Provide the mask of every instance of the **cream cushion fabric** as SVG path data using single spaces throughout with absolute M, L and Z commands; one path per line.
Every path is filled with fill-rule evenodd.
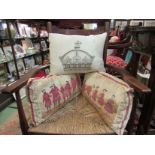
M 50 50 L 50 64 L 51 62 L 50 70 L 52 74 L 60 74 L 81 73 L 85 73 L 95 71 L 104 71 L 103 52 L 105 42 L 107 35 L 107 33 L 101 33 L 103 34 L 85 36 L 81 35 L 67 35 L 52 33 L 49 34 Z
M 122 80 L 103 72 L 97 72 L 93 73 L 90 73 L 85 75 L 84 83 L 82 89 L 83 95 L 88 99 L 90 103 L 94 105 L 97 110 L 98 110 L 102 117 L 105 122 L 114 131 L 118 134 L 123 134 L 126 126 L 129 119 L 132 107 L 132 101 L 133 97 L 132 90 L 127 83 L 123 82 Z

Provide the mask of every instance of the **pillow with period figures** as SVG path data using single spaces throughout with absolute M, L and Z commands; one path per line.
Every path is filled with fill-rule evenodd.
M 126 126 L 129 119 L 132 107 L 132 97 L 133 99 L 132 90 L 128 84 L 121 80 L 106 73 L 102 72 L 97 72 L 93 73 L 90 73 L 85 75 L 84 83 L 82 87 L 82 92 L 83 94 L 98 111 L 101 115 L 106 124 L 113 129 L 114 132 L 118 134 L 123 134 Z
M 54 33 L 50 33 L 49 35 L 50 49 L 50 70 L 51 74 L 60 74 L 81 73 L 85 73 L 95 71 L 105 71 L 104 67 L 103 56 L 103 52 L 105 41 L 106 41 L 107 33 L 101 33 L 103 34 L 85 36 L 83 35 L 67 35 Z
M 55 112 L 62 107 L 68 102 L 78 95 L 80 93 L 81 89 L 81 84 L 79 75 L 49 75 L 49 76 L 41 78 L 31 78 L 28 82 L 27 87 L 29 99 L 31 105 L 32 117 L 32 123 L 34 126 L 38 125 L 42 122 L 50 115 Z

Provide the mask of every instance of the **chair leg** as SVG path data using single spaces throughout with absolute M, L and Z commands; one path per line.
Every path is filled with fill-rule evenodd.
M 141 113 L 141 115 L 139 121 L 138 127 L 136 133 L 137 134 L 141 135 L 143 134 L 147 134 L 149 127 L 153 112 L 154 103 L 155 97 L 152 96 L 150 92 L 149 94 L 145 94 L 145 98 L 143 99 L 144 103 L 143 101 L 143 107 Z
M 134 120 L 135 122 L 136 109 L 138 101 L 138 95 L 135 91 L 133 101 L 133 105 L 130 118 L 127 126 L 128 134 L 130 135 L 134 134 L 134 129 L 135 125 Z
M 28 128 L 28 124 L 25 116 L 24 109 L 23 108 L 21 99 L 19 91 L 16 91 L 15 93 L 16 97 L 17 107 L 18 109 L 19 121 L 22 132 L 22 134 L 26 135 L 27 133 L 28 135 L 27 131 L 29 127 Z

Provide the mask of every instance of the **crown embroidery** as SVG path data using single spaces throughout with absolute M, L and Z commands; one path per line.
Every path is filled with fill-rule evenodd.
M 69 51 L 60 57 L 59 57 L 64 69 L 64 71 L 73 70 L 87 70 L 91 69 L 92 61 L 93 63 L 94 56 L 92 56 L 87 52 L 80 49 L 80 45 L 83 44 L 79 41 L 77 41 L 76 43 L 75 41 L 74 49 Z

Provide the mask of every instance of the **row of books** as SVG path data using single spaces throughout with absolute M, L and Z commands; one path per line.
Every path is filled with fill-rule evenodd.
M 35 26 L 29 26 L 28 24 L 18 23 L 17 22 L 18 30 L 17 32 L 17 28 L 15 24 L 14 23 L 10 23 L 10 28 L 12 36 L 12 37 L 16 38 L 25 37 L 38 37 L 38 35 L 41 37 L 48 37 L 48 31 L 47 33 L 46 27 L 41 27 L 40 31 L 39 29 L 39 32 Z M 0 38 L 3 39 L 8 38 L 8 34 L 7 25 L 5 21 L 1 21 L 0 24 Z
M 155 27 L 155 20 L 131 20 L 130 22 L 130 26 L 138 26 L 151 27 Z
M 49 53 L 44 53 L 43 55 L 43 59 L 41 55 L 36 55 L 17 60 L 17 65 L 19 73 L 20 76 L 24 75 L 27 71 L 37 65 L 48 64 L 49 62 Z M 0 64 L 0 85 L 2 85 L 6 83 L 11 82 L 15 80 L 16 80 L 17 74 L 15 66 L 14 61 L 12 61 L 5 64 Z M 7 67 L 9 71 L 8 73 L 7 71 Z
M 31 43 L 33 42 L 29 39 L 25 39 L 20 42 L 22 42 L 22 46 L 19 44 L 15 44 L 14 46 L 15 54 L 17 59 L 25 56 L 34 54 L 41 51 L 40 50 L 40 49 L 44 51 L 48 49 L 48 47 L 45 40 L 43 40 L 41 41 L 41 45 L 40 47 L 40 43 Z M 11 46 L 10 47 L 8 44 L 4 45 L 3 46 L 3 51 L 1 47 L 0 49 L 0 63 L 3 63 L 4 62 L 13 60 L 13 54 Z

